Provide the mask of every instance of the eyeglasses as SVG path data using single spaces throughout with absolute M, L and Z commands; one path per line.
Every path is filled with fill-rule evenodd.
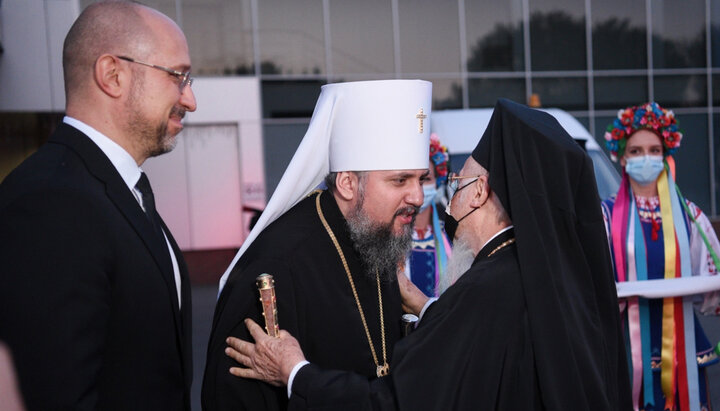
M 451 200 L 457 192 L 472 184 L 477 181 L 480 175 L 468 176 L 461 176 L 454 172 L 449 174 L 448 179 L 448 187 Z M 468 178 L 475 178 L 471 182 L 459 187 L 459 180 Z
M 164 71 L 178 79 L 180 81 L 179 85 L 179 89 L 181 93 L 182 93 L 186 86 L 192 86 L 193 80 L 194 80 L 190 75 L 190 71 L 183 72 L 158 65 L 148 63 L 124 56 L 117 56 L 117 58 L 127 61 L 139 64 L 146 66 Z

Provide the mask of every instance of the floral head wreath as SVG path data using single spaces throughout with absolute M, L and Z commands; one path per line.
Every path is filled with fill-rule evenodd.
M 430 137 L 430 147 L 429 156 L 434 168 L 436 179 L 436 186 L 439 187 L 447 182 L 448 170 L 448 164 L 449 156 L 447 147 L 441 144 L 437 135 L 434 132 Z
M 652 131 L 660 137 L 663 144 L 665 156 L 673 154 L 680 145 L 683 134 L 679 129 L 677 121 L 672 111 L 664 109 L 655 102 L 650 102 L 642 105 L 630 107 L 619 110 L 617 118 L 608 126 L 604 137 L 606 141 L 606 147 L 610 151 L 611 159 L 615 161 L 624 154 L 627 139 L 638 130 L 645 129 Z

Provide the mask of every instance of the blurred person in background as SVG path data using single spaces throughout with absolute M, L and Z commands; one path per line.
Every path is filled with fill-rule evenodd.
M 448 179 L 448 164 L 449 156 L 447 148 L 441 143 L 436 134 L 431 134 L 430 141 L 430 150 L 429 173 L 423 183 L 424 201 L 416 218 L 412 235 L 412 250 L 405 266 L 405 274 L 426 296 L 431 297 L 437 296 L 440 284 L 444 281 L 448 260 L 451 255 L 451 244 L 444 230 L 444 210 L 447 204 L 445 189 Z
M 719 314 L 719 294 L 709 281 L 717 272 L 720 245 L 708 218 L 695 204 L 683 197 L 675 182 L 675 165 L 672 155 L 678 148 L 683 137 L 672 111 L 664 109 L 654 102 L 619 110 L 617 119 L 608 126 L 605 139 L 613 161 L 619 161 L 623 169 L 621 186 L 616 196 L 601 202 L 610 248 L 612 252 L 625 333 L 635 409 L 654 410 L 709 410 L 710 406 L 706 367 L 718 362 L 718 358 L 695 316 L 694 303 L 699 302 L 700 312 Z M 634 291 L 625 291 L 627 286 L 638 286 Z M 690 290 L 681 284 L 693 284 Z

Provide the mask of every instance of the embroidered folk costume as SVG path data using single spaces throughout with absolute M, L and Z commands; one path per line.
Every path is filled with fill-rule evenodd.
M 442 145 L 436 134 L 432 134 L 430 138 L 430 159 L 431 169 L 435 177 L 434 187 L 430 190 L 426 190 L 424 185 L 425 197 L 423 207 L 428 206 L 431 217 L 429 226 L 415 228 L 412 239 L 412 252 L 406 264 L 406 273 L 414 284 L 429 297 L 437 296 L 438 285 L 445 272 L 448 259 L 452 254 L 451 245 L 444 230 L 444 223 L 440 217 L 441 210 L 446 206 L 443 194 L 447 182 L 449 154 L 446 146 Z M 426 209 L 421 208 L 421 214 Z
M 625 337 L 630 367 L 634 408 L 648 410 L 706 410 L 709 406 L 706 367 L 719 361 L 695 316 L 694 303 L 702 299 L 701 311 L 718 313 L 718 285 L 709 278 L 716 275 L 720 245 L 707 218 L 697 206 L 683 197 L 675 182 L 675 166 L 672 155 L 678 148 L 683 137 L 673 113 L 652 102 L 618 111 L 618 117 L 608 128 L 605 138 L 613 160 L 623 157 L 628 140 L 639 130 L 648 130 L 657 135 L 662 143 L 664 159 L 649 156 L 632 164 L 629 160 L 624 168 L 621 185 L 616 197 L 603 201 L 602 208 L 612 254 L 625 329 Z M 653 183 L 657 188 L 657 196 L 645 197 L 633 193 L 631 178 L 643 186 Z M 683 291 L 680 281 L 689 282 L 695 275 L 693 291 Z M 647 288 L 638 283 L 631 291 L 622 287 L 625 283 L 646 282 Z M 703 298 L 688 294 L 707 291 Z M 649 161 L 657 161 L 654 173 Z

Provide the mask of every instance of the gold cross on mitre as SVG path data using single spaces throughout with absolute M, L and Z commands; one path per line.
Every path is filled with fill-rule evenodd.
M 424 114 L 423 108 L 420 108 L 418 113 L 415 117 L 419 120 L 418 129 L 418 133 L 423 133 L 424 127 L 424 119 L 428 117 L 426 116 L 428 115 Z

